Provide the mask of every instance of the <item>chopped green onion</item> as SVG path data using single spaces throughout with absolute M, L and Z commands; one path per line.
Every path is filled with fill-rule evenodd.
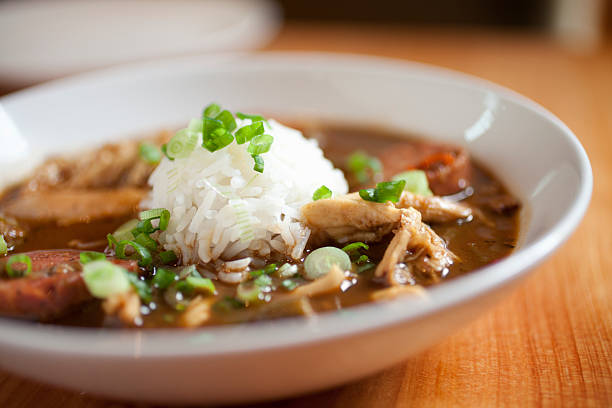
M 235 120 L 233 116 L 230 111 L 226 110 L 224 110 L 216 116 L 215 119 L 220 120 L 224 125 L 225 129 L 226 129 L 230 132 L 236 129 L 237 125 Z
M 203 116 L 206 117 L 216 117 L 218 113 L 219 113 L 221 109 L 219 105 L 215 103 L 211 103 L 210 105 L 206 106 L 204 110 L 203 111 Z
M 212 307 L 216 312 L 229 312 L 238 309 L 244 308 L 245 304 L 235 298 L 229 296 L 225 296 L 224 298 L 214 303 Z
M 254 163 L 255 163 L 253 169 L 258 172 L 261 173 L 263 173 L 264 169 L 264 161 L 262 157 L 258 155 L 253 155 Z
M 143 233 L 139 233 L 135 235 L 134 241 L 148 249 L 154 252 L 157 248 L 157 242 L 153 239 L 147 234 Z
M 249 125 L 244 126 L 237 130 L 235 134 L 236 142 L 239 144 L 243 144 L 252 140 L 254 136 L 260 135 L 264 133 L 264 127 L 262 122 L 256 122 Z
M 201 133 L 203 130 L 203 123 L 202 119 L 194 118 L 195 119 L 191 119 L 187 127 L 187 131 L 194 133 Z
M 21 254 L 10 256 L 6 264 L 6 271 L 9 277 L 13 278 L 24 277 L 29 275 L 32 271 L 32 263 L 31 258 L 27 255 Z M 13 264 L 21 264 L 25 266 L 25 269 L 21 268 L 17 268 L 13 267 Z
M 132 286 L 135 290 L 139 297 L 146 303 L 150 303 L 152 300 L 152 296 L 151 289 L 149 283 L 145 281 L 140 279 L 139 275 L 132 273 L 128 273 L 126 270 L 126 275 Z
M 312 197 L 313 201 L 316 201 L 320 199 L 324 199 L 331 198 L 332 196 L 332 192 L 329 188 L 324 185 L 320 187 L 314 192 Z
M 272 285 L 272 278 L 269 276 L 264 274 L 258 277 L 254 280 L 254 284 L 260 288 L 267 287 Z
M 347 253 L 358 251 L 361 249 L 368 250 L 369 246 L 366 244 L 362 242 L 356 242 L 349 244 L 341 249 Z
M 274 273 L 276 270 L 276 264 L 270 264 L 268 265 L 262 269 L 250 271 L 250 276 L 255 277 L 257 277 L 263 275 L 268 275 Z
M 184 158 L 190 155 L 197 145 L 198 137 L 197 133 L 194 132 L 187 129 L 181 129 L 175 134 L 165 146 L 165 155 L 172 160 L 179 158 Z
M 367 262 L 369 263 L 367 263 L 358 266 L 356 272 L 359 274 L 364 272 L 375 267 L 376 265 L 377 264 Z
M 244 282 L 240 283 L 237 288 L 236 293 L 236 297 L 245 304 L 248 305 L 252 303 L 257 303 L 265 300 L 265 292 L 269 291 L 267 280 L 271 281 L 270 277 L 266 275 L 262 275 L 254 281 Z M 262 277 L 266 282 L 258 282 Z
M 369 257 L 366 255 L 362 255 L 354 262 L 359 265 L 360 265 L 364 264 L 369 261 Z
M 298 272 L 298 266 L 287 263 L 285 263 L 279 268 L 277 273 L 279 277 L 283 278 L 287 278 L 295 276 Z
M 297 282 L 291 279 L 284 279 L 281 284 L 286 290 L 291 291 L 295 289 L 299 286 Z
M 95 297 L 105 299 L 112 295 L 122 293 L 128 291 L 130 287 L 130 282 L 127 276 L 127 272 L 122 268 L 106 260 L 99 260 L 87 263 L 83 267 L 82 277 L 90 293 Z
M 150 143 L 140 143 L 139 150 L 139 154 L 142 160 L 149 164 L 156 164 L 160 162 L 162 156 L 160 151 L 157 146 Z
M 137 226 L 139 221 L 137 219 L 133 219 L 123 224 L 119 227 L 117 229 L 112 235 L 115 240 L 118 241 L 133 239 L 134 235 L 133 236 L 132 232 Z
M 186 278 L 186 282 L 197 291 L 203 291 L 208 292 L 215 295 L 216 289 L 211 279 L 199 277 L 190 276 Z
M 167 288 L 176 280 L 178 280 L 178 276 L 174 273 L 166 269 L 162 268 L 157 268 L 156 272 L 152 280 L 153 285 L 157 288 L 162 290 Z
M 248 119 L 252 120 L 252 122 L 258 122 L 265 121 L 265 119 L 263 116 L 254 114 L 247 114 L 240 112 L 236 112 L 236 115 L 238 118 L 243 120 Z
M 142 221 L 151 221 L 155 219 L 159 219 L 159 224 L 158 226 L 159 230 L 164 231 L 166 230 L 170 219 L 170 213 L 167 209 L 161 208 L 156 208 L 158 209 L 153 209 L 140 212 L 139 217 Z M 142 232 L 149 233 L 144 231 Z
M 329 246 L 316 249 L 307 256 L 304 262 L 305 277 L 311 280 L 314 280 L 323 276 L 329 272 L 333 265 L 337 265 L 342 270 L 351 270 L 351 260 L 347 253 L 338 248 Z
M 373 176 L 382 173 L 382 164 L 376 157 L 372 157 L 361 151 L 357 151 L 350 155 L 347 161 L 348 170 L 353 174 L 359 183 L 367 183 L 370 179 L 370 172 Z
M 135 228 L 131 231 L 132 235 L 133 236 L 141 232 L 146 234 L 150 234 L 158 230 L 152 225 L 152 224 L 151 220 L 144 220 L 142 221 L 138 221 L 136 228 Z
M 376 188 L 364 189 L 360 190 L 359 193 L 360 197 L 365 200 L 380 203 L 384 203 L 389 201 L 394 202 L 398 201 L 406 183 L 405 179 L 396 181 L 377 183 Z
M 432 196 L 433 192 L 430 190 L 428 181 L 426 173 L 422 170 L 412 170 L 397 174 L 391 179 L 394 181 L 403 180 L 407 182 L 404 189 L 418 195 L 425 196 Z
M 167 147 L 167 143 L 165 144 L 163 144 L 160 149 L 163 154 L 170 160 L 173 161 L 174 159 L 174 158 L 169 156 L 168 154 Z
M 191 265 L 184 267 L 179 273 L 179 277 L 180 279 L 184 279 L 188 277 L 189 276 L 197 277 L 201 277 L 200 273 L 197 270 L 196 265 Z
M 203 147 L 212 152 L 216 151 L 232 143 L 234 136 L 225 127 L 224 123 L 220 120 L 209 118 L 208 117 L 203 119 Z
M 82 265 L 89 263 L 93 261 L 105 260 L 106 258 L 105 254 L 99 252 L 91 251 L 84 251 L 86 252 L 81 252 L 79 256 L 80 257 L 80 261 Z
M 118 241 L 117 240 L 113 235 L 114 234 L 107 234 L 108 247 L 112 249 L 112 248 L 117 246 L 118 245 Z
M 159 252 L 159 257 L 162 263 L 165 264 L 171 264 L 175 263 L 178 259 L 177 255 L 173 251 L 169 250 L 171 251 L 164 251 L 160 253 Z
M 6 255 L 8 251 L 8 247 L 3 235 L 1 233 L 0 236 L 0 255 Z
M 259 155 L 265 153 L 269 151 L 274 139 L 271 135 L 263 134 L 262 135 L 258 135 L 252 138 L 248 147 L 247 150 L 251 155 Z
M 116 256 L 121 259 L 134 259 L 135 257 L 139 258 L 138 265 L 144 267 L 151 265 L 152 261 L 152 256 L 148 249 L 136 242 L 129 240 L 123 240 L 118 243 L 115 248 Z M 126 247 L 132 247 L 135 253 L 130 258 L 126 254 Z

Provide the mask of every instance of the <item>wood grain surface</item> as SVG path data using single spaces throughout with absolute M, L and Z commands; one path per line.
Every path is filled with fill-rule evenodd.
M 575 132 L 585 147 L 592 163 L 595 182 L 592 202 L 585 219 L 571 239 L 551 258 L 539 267 L 519 289 L 470 325 L 427 351 L 381 373 L 355 383 L 309 396 L 268 404 L 275 407 L 291 407 L 498 406 L 612 406 L 612 232 L 612 43 L 595 54 L 579 55 L 563 48 L 553 40 L 534 35 L 481 31 L 415 30 L 359 26 L 322 26 L 293 24 L 284 28 L 269 50 L 317 50 L 371 54 L 414 60 L 443 66 L 486 78 L 525 94 L 556 114 Z M 0 372 L 0 408 L 36 407 L 122 407 L 128 405 L 95 399 L 87 395 L 64 391 Z

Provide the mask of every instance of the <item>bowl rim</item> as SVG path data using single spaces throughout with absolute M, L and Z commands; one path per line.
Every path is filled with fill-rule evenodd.
M 358 67 L 352 69 L 410 73 L 424 76 L 431 80 L 493 92 L 502 99 L 524 107 L 556 127 L 561 138 L 572 148 L 579 164 L 579 189 L 568 210 L 544 235 L 530 244 L 523 246 L 502 260 L 429 289 L 427 301 L 407 297 L 385 302 L 371 302 L 335 312 L 322 313 L 311 319 L 292 317 L 275 320 L 188 330 L 166 329 L 134 329 L 126 330 L 56 326 L 0 318 L 0 343 L 36 352 L 106 358 L 110 357 L 121 358 L 213 356 L 261 351 L 323 342 L 387 328 L 423 318 L 506 285 L 519 278 L 540 263 L 569 238 L 580 222 L 588 208 L 593 186 L 591 165 L 584 149 L 572 131 L 556 116 L 534 101 L 514 91 L 484 79 L 450 69 L 422 63 L 384 57 L 345 53 L 288 51 L 248 52 L 170 58 L 122 65 L 72 76 L 44 83 L 0 98 L 0 105 L 22 98 L 98 80 L 110 79 L 115 75 L 129 75 L 141 70 L 157 70 L 184 64 L 215 65 L 234 58 L 248 57 L 292 64 L 307 58 L 309 65 L 321 68 L 327 66 Z M 180 348 L 170 347 L 174 344 L 181 344 Z

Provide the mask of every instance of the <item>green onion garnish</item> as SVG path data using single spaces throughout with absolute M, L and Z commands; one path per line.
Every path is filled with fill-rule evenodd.
M 224 110 L 215 117 L 215 118 L 223 123 L 226 130 L 230 132 L 236 129 L 237 125 L 235 120 L 233 116 L 230 111 L 226 110 Z
M 167 148 L 167 144 L 163 144 L 160 148 L 161 152 L 170 160 L 173 161 L 174 159 L 174 158 L 169 156 L 168 153 Z
M 342 248 L 342 250 L 348 253 L 358 251 L 361 249 L 368 250 L 369 246 L 366 244 L 362 242 L 355 242 L 350 244 L 349 244 Z
M 133 239 L 134 237 L 131 231 L 138 227 L 137 226 L 139 221 L 137 219 L 133 219 L 123 224 L 119 227 L 117 229 L 112 235 L 115 240 L 118 241 Z
M 139 154 L 142 160 L 149 164 L 156 164 L 160 162 L 162 156 L 160 151 L 158 147 L 150 143 L 140 143 L 139 150 Z
M 261 288 L 251 282 L 243 282 L 238 285 L 236 292 L 236 296 L 243 304 L 248 305 L 252 303 L 259 302 L 263 296 Z
M 249 146 L 246 150 L 252 155 L 259 155 L 265 153 L 269 151 L 274 139 L 271 135 L 263 134 L 252 137 Z
M 292 279 L 284 279 L 281 284 L 286 290 L 291 291 L 295 289 L 299 286 L 297 282 Z
M 84 251 L 86 252 L 81 252 L 79 256 L 81 264 L 85 265 L 86 264 L 94 261 L 105 260 L 106 258 L 105 254 L 99 252 L 91 251 Z
M 316 249 L 307 256 L 304 262 L 304 268 L 306 279 L 314 280 L 323 276 L 329 272 L 333 265 L 337 265 L 342 270 L 351 270 L 351 260 L 347 253 L 338 248 L 329 246 Z
M 157 248 L 157 242 L 153 239 L 147 234 L 143 233 L 139 233 L 135 235 L 134 241 L 148 249 L 154 252 Z
M 404 180 L 397 180 L 399 181 L 382 182 L 377 184 L 376 188 L 364 189 L 360 190 L 359 193 L 360 197 L 365 200 L 379 203 L 392 202 L 397 202 L 404 188 L 406 181 Z
M 369 262 L 362 265 L 359 265 L 356 270 L 357 273 L 359 274 L 371 269 L 375 267 L 377 265 L 374 263 L 369 263 Z
M 175 263 L 178 259 L 177 255 L 172 251 L 164 251 L 160 253 L 159 252 L 159 257 L 162 263 L 165 264 L 171 264 Z
M 279 268 L 277 273 L 279 277 L 284 278 L 292 277 L 296 275 L 298 272 L 298 266 L 287 263 L 285 263 Z
M 433 192 L 430 190 L 426 173 L 422 170 L 412 170 L 397 174 L 391 179 L 394 181 L 403 180 L 407 182 L 404 189 L 418 195 L 425 196 L 432 196 Z
M 158 229 L 162 231 L 166 231 L 170 218 L 171 214 L 167 209 L 161 208 L 146 210 L 139 213 L 140 220 L 145 221 L 151 221 L 157 219 L 159 219 Z M 142 232 L 149 233 L 151 232 L 143 231 Z
M 121 259 L 139 259 L 138 265 L 144 267 L 151 265 L 152 261 L 152 256 L 148 249 L 142 245 L 136 242 L 129 240 L 124 240 L 119 242 L 116 246 L 115 251 L 117 257 Z M 134 251 L 134 255 L 130 256 L 126 255 L 126 247 L 132 247 Z
M 8 251 L 8 247 L 3 235 L 1 233 L 0 236 L 0 255 L 6 255 Z
M 213 118 L 217 116 L 221 110 L 220 106 L 216 103 L 212 103 L 206 107 L 203 111 L 203 116 L 206 117 L 211 117 Z
M 162 290 L 167 288 L 176 280 L 178 280 L 178 275 L 166 269 L 158 267 L 152 280 L 152 284 L 157 288 Z
M 213 310 L 217 312 L 229 312 L 238 309 L 244 308 L 245 304 L 235 298 L 229 296 L 225 296 L 224 298 L 216 302 L 213 306 Z
M 254 114 L 247 114 L 240 112 L 236 112 L 236 115 L 238 118 L 243 120 L 248 119 L 252 120 L 252 122 L 258 122 L 265 121 L 265 119 L 263 116 Z
M 276 264 L 270 264 L 268 265 L 262 269 L 250 271 L 249 273 L 251 277 L 257 277 L 263 275 L 268 275 L 274 273 L 276 270 Z
M 262 122 L 256 122 L 249 125 L 244 126 L 237 130 L 235 134 L 236 142 L 239 144 L 243 144 L 252 140 L 254 136 L 260 135 L 264 133 L 264 127 Z
M 378 174 L 382 173 L 382 164 L 376 157 L 372 157 L 361 151 L 357 151 L 349 156 L 347 163 L 348 170 L 353 174 L 359 183 L 367 183 L 372 178 Z
M 190 155 L 197 145 L 198 137 L 197 133 L 186 129 L 182 129 L 177 132 L 165 146 L 164 154 L 172 160 L 179 158 L 184 158 Z
M 254 280 L 254 284 L 260 288 L 270 286 L 272 285 L 272 278 L 265 274 L 258 277 Z
M 32 263 L 31 258 L 27 255 L 21 254 L 10 256 L 6 264 L 6 271 L 9 277 L 14 278 L 24 277 L 29 275 L 32 271 Z M 15 264 L 19 264 L 25 266 L 25 268 L 22 267 L 18 268 L 12 266 Z
M 199 277 L 190 276 L 186 278 L 187 285 L 188 283 L 194 290 L 202 292 L 202 291 L 207 292 L 211 294 L 215 294 L 216 289 L 211 279 Z
M 130 287 L 130 283 L 127 272 L 122 268 L 106 260 L 99 260 L 87 263 L 83 267 L 82 277 L 90 293 L 95 297 L 105 299 L 112 295 L 128 291 Z
M 212 152 L 219 150 L 232 143 L 234 137 L 231 132 L 226 129 L 224 123 L 219 120 L 206 117 L 203 120 L 203 147 Z
M 152 300 L 152 295 L 150 285 L 147 281 L 141 279 L 138 275 L 133 273 L 129 273 L 126 271 L 125 273 L 130 283 L 135 290 L 139 297 L 146 303 L 150 303 Z
M 254 171 L 256 171 L 260 173 L 263 173 L 264 169 L 264 161 L 262 157 L 258 155 L 253 155 L 254 163 L 254 168 L 253 166 Z
M 324 199 L 331 198 L 332 196 L 332 192 L 329 188 L 324 185 L 320 187 L 314 192 L 312 197 L 313 201 L 316 201 L 320 199 Z

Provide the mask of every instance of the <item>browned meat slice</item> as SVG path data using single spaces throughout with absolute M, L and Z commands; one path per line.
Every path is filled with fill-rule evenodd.
M 407 208 L 412 207 L 419 211 L 424 222 L 443 222 L 466 218 L 472 215 L 472 210 L 466 206 L 438 196 L 431 196 L 427 197 L 414 194 L 404 190 L 396 207 L 403 208 Z
M 78 262 L 80 251 L 68 250 L 46 250 L 26 253 L 32 259 L 32 272 L 28 277 L 12 279 L 1 279 L 4 273 L 7 257 L 0 260 L 0 315 L 48 321 L 64 315 L 79 305 L 92 299 L 81 277 L 81 266 Z M 138 270 L 136 261 L 112 260 L 116 263 L 129 270 L 134 271 Z
M 385 179 L 390 179 L 395 175 L 401 172 L 414 169 L 420 169 L 426 172 L 431 190 L 437 195 L 450 195 L 462 190 L 470 184 L 471 178 L 471 160 L 466 150 L 442 144 L 426 143 L 425 142 L 416 144 L 412 142 L 408 143 L 395 145 L 383 152 L 380 156 L 384 169 Z
M 3 207 L 4 213 L 19 220 L 27 222 L 46 223 L 53 222 L 59 225 L 66 225 L 108 218 L 116 218 L 128 216 L 136 211 L 140 202 L 147 192 L 143 189 L 129 188 L 119 188 L 111 190 L 69 190 L 30 192 L 25 191 L 9 202 Z
M 62 157 L 49 160 L 37 169 L 27 184 L 27 189 L 32 191 L 45 190 L 50 188 L 57 189 L 100 189 L 116 187 L 145 187 L 149 176 L 155 166 L 146 163 L 139 158 L 139 147 L 142 141 L 138 140 L 132 140 L 119 143 L 106 145 L 99 149 L 93 150 L 75 157 Z M 172 135 L 168 132 L 162 132 L 150 142 L 157 145 L 165 143 Z
M 15 220 L 1 216 L 0 217 L 0 234 L 3 236 L 9 250 L 22 243 L 26 235 L 26 231 L 21 227 L 18 224 Z
M 409 284 L 414 283 L 416 273 L 433 281 L 437 281 L 441 272 L 452 264 L 457 257 L 447 248 L 443 240 L 428 226 L 422 222 L 420 213 L 412 208 L 402 210 L 400 226 L 396 232 L 375 272 L 375 276 L 385 278 L 388 284 L 393 285 Z

